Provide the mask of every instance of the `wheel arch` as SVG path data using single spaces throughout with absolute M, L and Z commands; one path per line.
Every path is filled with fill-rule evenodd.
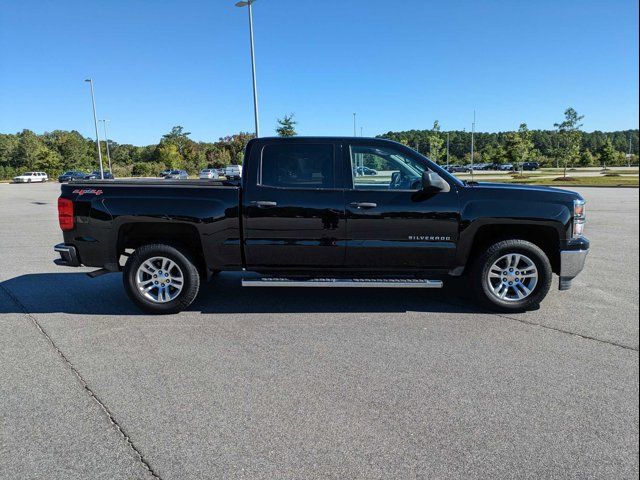
M 118 229 L 117 240 L 117 257 L 119 258 L 129 249 L 134 250 L 143 245 L 152 244 L 164 244 L 172 246 L 188 254 L 196 264 L 196 266 L 202 275 L 206 275 L 206 264 L 200 234 L 195 226 L 183 223 L 143 222 L 123 223 Z
M 545 223 L 493 223 L 480 225 L 471 232 L 467 232 L 466 241 L 460 243 L 458 254 L 459 265 L 466 266 L 468 261 L 476 257 L 493 244 L 504 240 L 515 239 L 528 241 L 541 248 L 549 259 L 554 273 L 558 273 L 560 269 L 560 255 L 561 241 L 564 230 L 562 226 Z

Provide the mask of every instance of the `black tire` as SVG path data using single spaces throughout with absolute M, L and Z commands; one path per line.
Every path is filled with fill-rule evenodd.
M 137 248 L 129 257 L 125 265 L 123 273 L 123 281 L 125 290 L 130 299 L 141 309 L 147 312 L 157 314 L 170 314 L 177 313 L 187 308 L 194 300 L 198 293 L 200 285 L 200 275 L 194 262 L 187 253 L 181 251 L 175 247 L 163 244 L 149 244 Z M 175 298 L 165 303 L 157 303 L 145 297 L 137 286 L 136 277 L 138 270 L 143 263 L 154 257 L 164 257 L 173 261 L 182 272 L 184 282 L 181 290 Z
M 552 269 L 549 259 L 542 249 L 530 242 L 519 239 L 508 239 L 493 244 L 477 259 L 471 273 L 474 292 L 482 304 L 493 310 L 504 312 L 520 312 L 536 308 L 548 293 L 552 282 Z M 520 254 L 529 258 L 535 265 L 538 275 L 537 282 L 529 295 L 520 300 L 503 300 L 493 293 L 488 277 L 490 268 L 502 257 L 509 254 Z

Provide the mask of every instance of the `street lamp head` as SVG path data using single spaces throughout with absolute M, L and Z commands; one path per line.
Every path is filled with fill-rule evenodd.
M 252 4 L 257 0 L 247 0 L 245 1 L 240 1 L 235 4 L 236 7 L 244 7 Z
M 86 79 L 83 81 L 87 82 L 91 82 L 93 80 L 89 78 L 90 79 Z

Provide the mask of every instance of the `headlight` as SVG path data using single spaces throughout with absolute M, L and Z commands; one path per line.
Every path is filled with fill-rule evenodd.
M 583 236 L 586 219 L 586 210 L 585 201 L 580 199 L 574 200 L 573 231 L 573 238 L 577 238 Z

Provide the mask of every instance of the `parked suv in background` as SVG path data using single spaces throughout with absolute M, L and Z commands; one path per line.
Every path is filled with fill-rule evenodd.
M 232 165 L 225 167 L 224 174 L 224 176 L 228 179 L 236 180 L 241 178 L 242 176 L 242 166 L 238 165 Z
M 99 169 L 88 174 L 85 174 L 83 178 L 87 180 L 101 179 L 101 175 Z M 114 177 L 112 173 L 108 171 L 103 171 L 103 178 L 106 179 L 114 179 Z
M 523 170 L 531 171 L 536 170 L 540 168 L 540 166 L 538 162 L 524 162 L 522 166 Z
M 465 173 L 470 172 L 470 168 L 467 166 L 451 165 L 445 168 L 448 172 L 453 173 Z
M 188 173 L 184 170 L 171 170 L 168 174 L 164 176 L 164 179 L 187 179 L 189 178 Z
M 358 176 L 362 176 L 364 175 L 369 176 L 373 176 L 378 175 L 378 172 L 374 169 L 364 166 L 358 166 L 360 167 L 356 167 L 354 173 Z
M 218 179 L 219 177 L 218 173 L 216 169 L 204 169 L 200 171 L 199 176 L 200 179 Z
M 22 183 L 43 182 L 47 182 L 48 178 L 47 174 L 43 172 L 25 172 L 24 174 L 17 176 L 13 178 L 14 183 Z
M 67 171 L 58 177 L 58 180 L 60 183 L 67 182 L 73 179 L 80 179 L 85 178 L 86 174 L 85 172 L 79 171 Z

